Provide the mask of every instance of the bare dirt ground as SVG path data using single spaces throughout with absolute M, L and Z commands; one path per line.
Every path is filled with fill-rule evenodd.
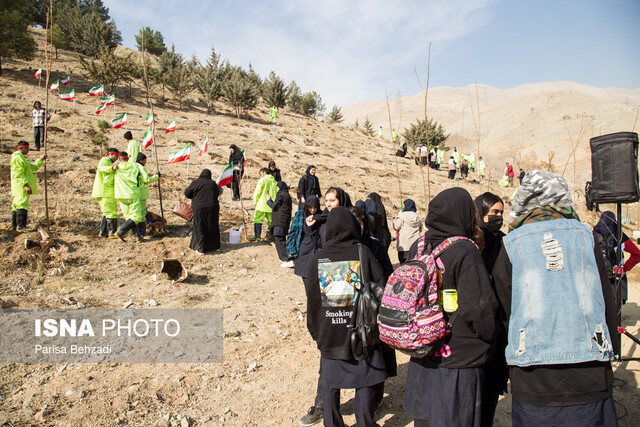
M 230 202 L 229 190 L 222 196 L 221 223 L 224 244 L 220 253 L 199 257 L 188 249 L 189 224 L 169 212 L 186 188 L 186 164 L 161 165 L 164 208 L 169 228 L 168 234 L 140 244 L 98 238 L 99 207 L 89 196 L 100 151 L 89 141 L 88 133 L 96 129 L 95 100 L 85 93 L 93 84 L 83 80 L 75 69 L 76 105 L 50 99 L 50 111 L 56 111 L 49 125 L 61 130 L 51 134 L 48 150 L 48 197 L 53 243 L 47 247 L 25 250 L 24 240 L 37 235 L 20 235 L 9 230 L 10 199 L 9 158 L 17 139 L 32 139 L 30 112 L 33 99 L 45 97 L 27 67 L 38 67 L 37 62 L 3 61 L 6 73 L 0 80 L 1 127 L 0 206 L 0 296 L 6 308 L 77 308 L 63 301 L 71 297 L 88 308 L 119 308 L 131 300 L 137 308 L 149 307 L 149 300 L 155 300 L 160 308 L 224 308 L 224 364 L 0 364 L 0 425 L 50 424 L 60 426 L 89 425 L 295 425 L 313 402 L 320 356 L 306 329 L 306 300 L 301 280 L 289 269 L 280 268 L 274 247 L 264 242 L 228 245 L 228 229 L 244 223 L 239 202 Z M 244 119 L 235 119 L 223 105 L 216 105 L 216 112 L 208 116 L 203 106 L 191 101 L 180 113 L 171 102 L 156 107 L 158 130 L 175 116 L 179 143 L 156 130 L 159 159 L 190 141 L 199 145 L 208 130 L 210 134 L 210 152 L 199 159 L 193 146 L 189 180 L 207 166 L 217 175 L 225 166 L 231 142 L 247 149 L 248 176 L 243 182 L 243 204 L 251 216 L 243 218 L 250 226 L 253 210 L 250 196 L 257 180 L 257 170 L 274 158 L 286 182 L 295 187 L 307 164 L 316 164 L 322 189 L 338 185 L 350 193 L 352 200 L 364 199 L 370 190 L 380 193 L 391 221 L 402 199 L 412 197 L 425 217 L 427 171 L 412 164 L 411 160 L 394 158 L 392 144 L 343 127 L 326 125 L 284 111 L 277 127 L 267 125 L 268 109 L 263 106 Z M 640 362 L 615 362 L 616 388 L 620 425 L 633 426 L 640 424 Z M 412 422 L 402 408 L 408 358 L 399 355 L 399 376 L 389 380 L 378 423 L 389 426 L 406 426 Z M 495 184 L 451 181 L 441 172 L 430 173 L 430 196 L 454 184 L 467 188 L 474 197 L 490 188 L 507 199 L 512 190 L 499 190 Z M 630 299 L 623 311 L 623 325 L 636 335 L 640 325 L 640 274 L 630 273 Z M 119 100 L 118 111 L 129 111 L 129 128 L 141 140 L 147 110 L 139 88 L 131 100 Z M 190 274 L 186 282 L 174 283 L 159 271 L 162 258 L 180 258 Z M 43 174 L 40 170 L 39 195 L 31 198 L 30 225 L 45 225 Z M 495 425 L 510 425 L 510 400 L 508 396 L 500 401 Z M 354 426 L 353 391 L 343 391 L 345 422 Z M 107 131 L 112 145 L 124 150 L 123 129 Z M 623 337 L 623 355 L 640 357 L 640 349 Z M 59 75 L 75 67 L 70 54 L 62 52 Z M 159 200 L 153 183 L 148 209 L 159 214 Z M 583 219 L 593 225 L 593 214 L 581 213 Z M 390 250 L 392 261 L 397 263 L 396 251 Z M 155 172 L 155 158 L 147 169 Z M 402 181 L 399 190 L 396 169 Z

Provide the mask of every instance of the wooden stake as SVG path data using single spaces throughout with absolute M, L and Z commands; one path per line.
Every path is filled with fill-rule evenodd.
M 393 138 L 393 130 L 389 105 L 388 94 L 386 94 L 386 104 L 388 115 L 390 133 L 391 143 L 395 150 L 398 148 L 394 146 Z M 397 156 L 394 156 L 395 158 L 396 175 L 398 183 L 398 187 L 400 198 L 400 202 L 401 204 L 403 199 L 402 194 L 401 179 L 399 173 L 399 169 Z
M 48 29 L 53 27 L 53 23 L 52 12 L 53 6 L 52 4 L 53 0 L 49 0 L 49 7 L 47 13 L 45 28 L 45 57 L 46 79 L 45 89 L 46 93 L 45 100 L 45 117 L 44 124 L 43 147 L 45 159 L 47 155 L 48 122 L 46 116 L 49 110 L 49 81 L 52 59 L 49 50 L 49 44 L 47 38 Z M 45 206 L 46 228 L 49 233 L 50 231 L 50 221 L 48 205 L 48 180 L 47 161 L 45 161 L 43 165 L 44 177 L 44 190 Z

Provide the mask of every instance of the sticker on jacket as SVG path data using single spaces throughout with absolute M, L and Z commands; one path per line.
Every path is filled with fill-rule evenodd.
M 353 305 L 357 294 L 355 290 L 360 288 L 360 261 L 335 261 L 333 262 L 319 262 L 318 267 L 319 283 L 322 302 L 322 307 L 345 307 Z

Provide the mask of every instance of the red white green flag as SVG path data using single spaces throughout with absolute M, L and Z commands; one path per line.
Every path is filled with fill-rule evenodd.
M 169 164 L 181 162 L 190 159 L 190 143 L 189 143 L 180 149 L 169 153 L 169 160 L 164 164 Z
M 101 98 L 101 101 L 107 105 L 110 105 L 115 104 L 115 94 L 112 95 L 106 98 Z
M 96 110 L 96 114 L 100 114 L 102 112 L 106 110 L 107 106 L 107 104 L 106 103 L 102 103 Z
M 243 167 L 246 167 L 247 163 L 246 157 L 245 155 L 245 151 L 243 148 L 241 151 L 243 155 Z
M 218 186 L 223 187 L 232 183 L 233 179 L 233 163 L 229 163 L 229 164 L 223 171 L 218 178 L 217 177 L 216 183 Z
M 127 124 L 127 114 L 128 113 L 124 112 L 117 116 L 113 119 L 111 121 L 114 129 L 117 129 Z
M 90 96 L 99 96 L 103 95 L 104 91 L 104 85 L 101 85 L 91 88 L 89 91 Z
M 207 139 L 205 139 L 199 152 L 199 154 L 200 156 L 206 153 L 208 149 L 208 134 L 206 138 Z
M 172 120 L 172 121 L 167 128 L 166 127 L 165 134 L 172 132 L 176 130 L 176 126 L 175 119 Z
M 68 85 L 70 82 L 70 76 L 66 76 L 68 77 L 65 79 L 63 79 L 59 82 L 64 85 Z
M 41 78 L 42 73 L 42 69 L 38 69 L 34 74 L 33 76 L 36 80 Z
M 150 125 L 146 130 L 143 136 L 142 144 L 145 149 L 146 149 L 151 145 L 153 141 L 152 136 L 152 128 Z
M 74 100 L 75 96 L 75 90 L 72 89 L 72 90 L 64 92 L 59 92 L 59 97 L 61 100 L 70 101 Z
M 56 80 L 55 82 L 51 84 L 50 89 L 50 91 L 54 91 L 59 90 L 59 80 Z
M 146 122 L 150 125 L 154 124 L 153 123 L 153 111 L 151 110 L 145 118 Z

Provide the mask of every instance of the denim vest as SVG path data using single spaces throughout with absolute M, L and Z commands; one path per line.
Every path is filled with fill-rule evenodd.
M 508 344 L 504 352 L 509 365 L 524 366 L 558 364 L 572 364 L 590 361 L 608 361 L 614 356 L 605 316 L 605 305 L 599 273 L 595 260 L 593 235 L 587 226 L 574 219 L 558 219 L 526 224 L 504 237 L 503 242 L 512 265 L 512 284 L 511 313 L 509 321 Z

